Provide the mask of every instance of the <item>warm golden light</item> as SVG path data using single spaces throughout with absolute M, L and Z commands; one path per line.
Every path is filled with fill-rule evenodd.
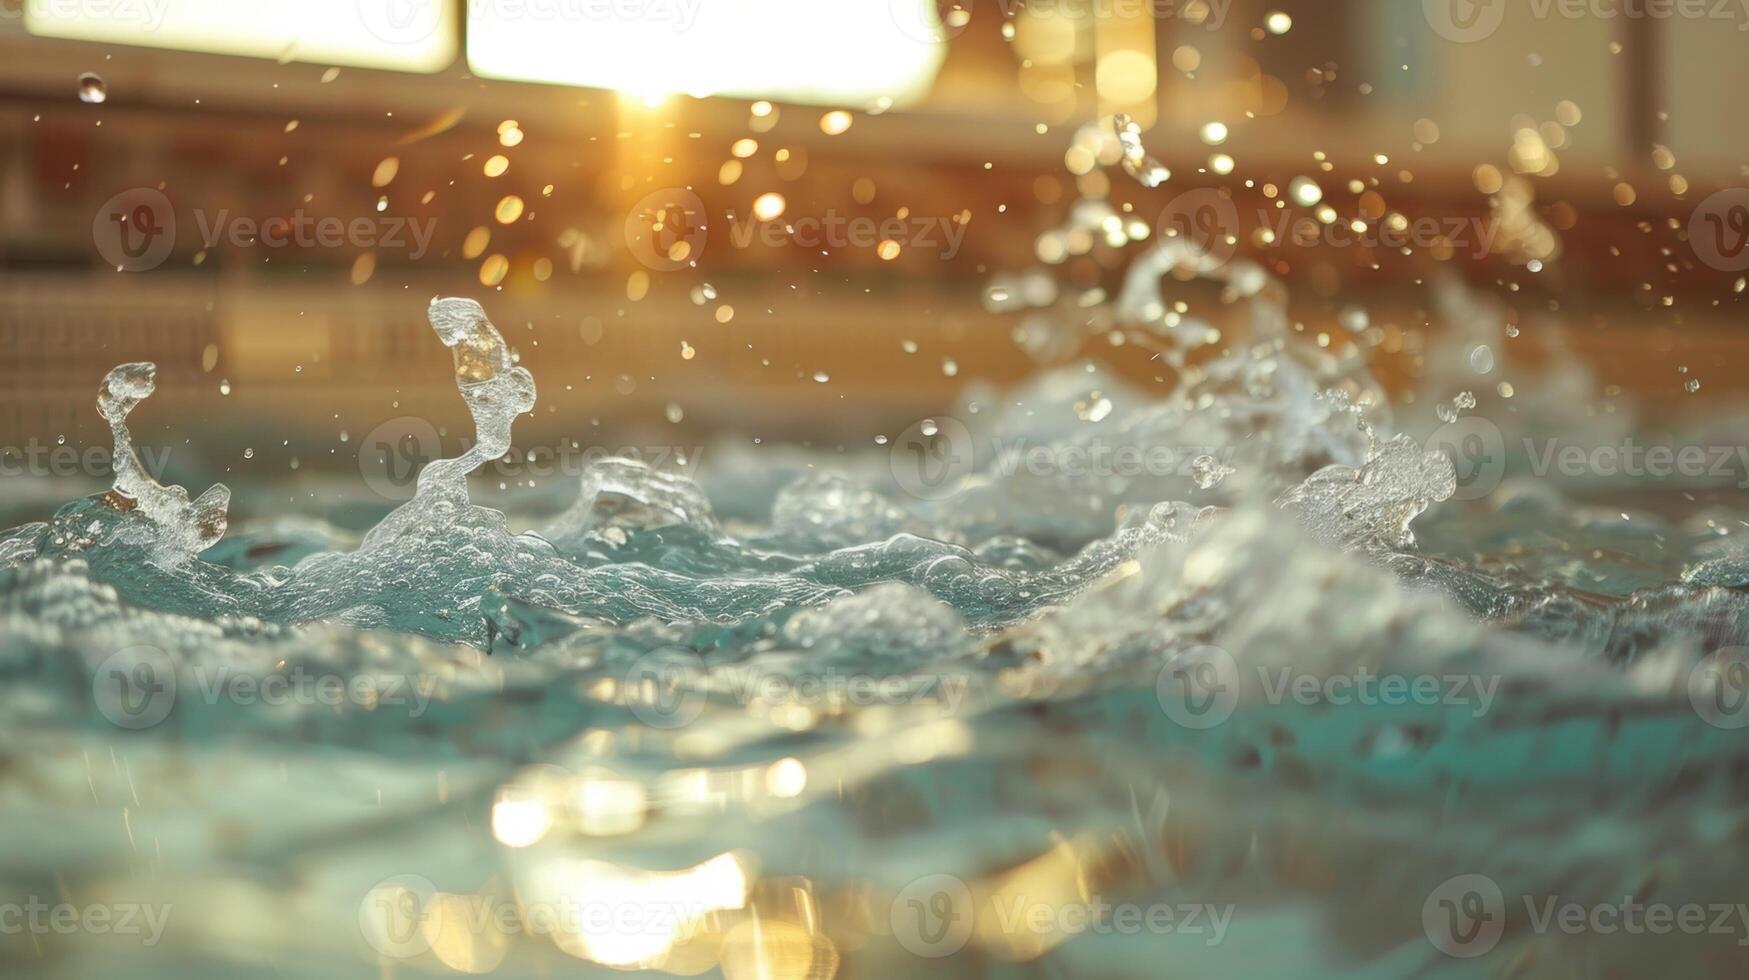
M 106 4 L 68 3 L 63 0 L 25 0 L 25 26 L 33 35 L 294 61 L 435 73 L 457 57 L 456 0 L 428 0 L 422 3 L 358 0 L 180 0 L 170 3 Z
M 675 3 L 635 6 L 635 13 L 615 12 L 612 6 L 556 6 L 552 15 L 536 18 L 520 5 L 469 4 L 467 61 L 474 72 L 484 77 L 580 85 L 655 97 L 670 95 L 763 97 L 812 104 L 862 106 L 887 97 L 896 106 L 914 101 L 926 91 L 945 57 L 945 45 L 912 22 L 919 14 L 891 3 L 862 0 L 687 0 Z

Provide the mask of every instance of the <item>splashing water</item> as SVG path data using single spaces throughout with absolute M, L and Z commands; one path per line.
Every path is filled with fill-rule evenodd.
M 1120 331 L 1177 375 L 1166 395 L 1140 391 L 1090 365 L 1068 365 L 921 427 L 964 471 L 941 493 L 897 443 L 859 465 L 823 463 L 759 501 L 628 460 L 592 465 L 568 509 L 535 527 L 469 499 L 467 476 L 512 449 L 515 419 L 536 407 L 536 383 L 474 300 L 434 299 L 428 311 L 476 430 L 468 451 L 422 470 L 415 495 L 358 539 L 320 523 L 227 526 L 228 490 L 190 494 L 152 479 L 134 451 L 126 419 L 155 389 L 151 364 L 120 365 L 104 381 L 97 406 L 114 434 L 115 487 L 0 537 L 0 717 L 8 770 L 31 794 L 6 814 L 12 886 L 176 910 L 150 954 L 167 976 L 297 969 L 314 976 L 375 976 L 407 969 L 538 977 L 628 969 L 752 976 L 1155 975 L 1164 937 L 1111 930 L 1003 927 L 993 910 L 1031 902 L 1058 912 L 1095 902 L 1226 910 L 1221 934 L 1174 934 L 1173 963 L 1189 975 L 1469 976 L 1507 964 L 1613 962 L 1624 972 L 1700 975 L 1744 956 L 1729 940 L 1624 944 L 1609 936 L 1535 933 L 1508 904 L 1509 926 L 1476 961 L 1448 959 L 1423 914 L 1457 875 L 1482 876 L 1503 894 L 1594 904 L 1629 894 L 1688 904 L 1733 899 L 1749 751 L 1735 737 L 1731 645 L 1749 643 L 1749 557 L 1722 514 L 1687 522 L 1572 507 L 1557 486 L 1514 484 L 1460 501 L 1459 452 L 1413 427 L 1477 423 L 1476 374 L 1523 389 L 1517 425 L 1565 424 L 1585 380 L 1527 377 L 1498 337 L 1498 311 L 1457 283 L 1435 282 L 1435 303 L 1459 336 L 1429 354 L 1425 411 L 1398 429 L 1362 356 L 1317 349 L 1291 330 L 1286 287 L 1253 262 L 1217 260 L 1181 237 L 1147 245 L 1112 300 L 1021 274 L 987 299 L 1028 319 L 1020 342 L 1047 363 L 1071 360 L 1087 335 Z M 1247 336 L 1233 343 L 1166 293 L 1189 279 L 1215 283 Z M 68 976 L 140 975 L 125 951 L 92 939 L 44 960 Z M 578 911 L 599 905 L 680 911 L 626 930 L 594 927 Z M 1147 189 L 1169 178 L 1121 119 L 1122 166 Z M 1169 467 L 1077 467 L 1111 445 L 1168 451 Z M 965 917 L 956 960 L 915 919 L 917 907 Z M 1434 696 L 1339 697 L 1370 679 L 1433 680 Z M 1109 206 L 1082 201 L 1060 233 L 1108 226 Z M 770 482 L 767 458 L 726 459 L 724 469 L 762 475 Z

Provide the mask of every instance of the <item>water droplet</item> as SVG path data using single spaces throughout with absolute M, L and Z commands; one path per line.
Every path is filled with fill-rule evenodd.
M 959 369 L 957 362 L 952 358 L 944 358 L 942 368 L 944 376 L 951 377 L 957 376 Z
M 1472 352 L 1469 359 L 1471 368 L 1479 374 L 1487 374 L 1492 372 L 1495 366 L 1495 359 L 1494 354 L 1490 347 L 1486 344 L 1477 346 Z
M 825 371 L 818 371 L 813 376 L 813 378 L 816 382 L 824 384 L 830 382 L 830 377 Z
M 1323 192 L 1320 186 L 1311 179 L 1303 176 L 1294 178 L 1289 184 L 1289 192 L 1295 202 L 1308 208 L 1316 205 L 1323 199 Z
M 678 424 L 684 420 L 684 411 L 682 407 L 676 403 L 670 402 L 666 407 L 665 412 L 665 416 L 670 423 Z
M 1208 490 L 1217 486 L 1235 471 L 1232 467 L 1221 464 L 1214 456 L 1202 455 L 1195 458 L 1192 463 L 1192 477 L 1199 489 Z
M 254 448 L 245 448 L 243 455 L 245 459 L 253 459 L 255 454 Z
M 1698 392 L 1701 387 L 1701 382 L 1697 379 L 1690 379 L 1685 383 L 1685 387 L 1688 392 L 1693 393 Z
M 107 101 L 107 84 L 98 74 L 86 72 L 79 77 L 79 96 L 82 102 L 93 104 L 100 104 Z
M 761 221 L 772 221 L 782 216 L 786 209 L 787 203 L 783 195 L 775 192 L 769 192 L 757 198 L 753 205 L 754 216 Z

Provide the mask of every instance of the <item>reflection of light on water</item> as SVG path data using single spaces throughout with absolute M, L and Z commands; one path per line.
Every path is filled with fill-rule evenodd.
M 642 827 L 646 818 L 646 794 L 641 784 L 604 774 L 584 774 L 572 799 L 578 830 L 585 835 L 607 836 L 631 833 Z
M 493 836 L 506 847 L 523 848 L 540 842 L 564 819 L 576 832 L 590 836 L 612 836 L 633 833 L 645 824 L 648 802 L 644 786 L 604 770 L 590 770 L 574 775 L 556 767 L 541 766 L 520 774 L 516 781 L 500 788 L 492 809 L 491 820 Z
M 541 840 L 552 826 L 552 815 L 543 801 L 518 795 L 514 788 L 507 787 L 494 804 L 491 815 L 492 829 L 495 838 L 506 846 L 519 848 L 530 846 Z
M 489 913 L 488 899 L 481 896 L 438 894 L 426 912 L 423 927 L 433 955 L 446 966 L 463 973 L 482 974 L 493 972 L 503 960 L 508 949 L 509 935 L 501 929 L 479 927 Z
M 765 921 L 757 917 L 735 926 L 724 939 L 720 965 L 726 980 L 825 980 L 835 975 L 839 964 L 839 955 L 830 940 L 795 923 L 786 921 Z
M 656 968 L 662 965 L 673 947 L 699 930 L 701 920 L 712 913 L 743 908 L 750 888 L 748 872 L 737 857 L 726 853 L 694 867 L 676 872 L 650 872 L 592 860 L 544 865 L 531 877 L 529 901 L 542 903 L 555 910 L 554 942 L 567 953 L 604 965 L 622 968 Z
M 772 794 L 781 798 L 792 798 L 801 794 L 807 783 L 807 772 L 805 767 L 798 759 L 786 758 L 773 765 L 767 772 L 766 783 Z

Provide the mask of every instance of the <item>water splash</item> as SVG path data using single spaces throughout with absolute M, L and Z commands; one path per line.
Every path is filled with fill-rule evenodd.
M 1739 876 L 1742 741 L 1696 714 L 1690 697 L 1722 692 L 1690 681 L 1724 646 L 1749 642 L 1749 555 L 1728 509 L 1685 521 L 1574 506 L 1547 484 L 1456 506 L 1452 461 L 1401 430 L 1363 357 L 1317 349 L 1291 328 L 1287 287 L 1254 262 L 1218 259 L 1176 239 L 1146 245 L 1111 296 L 1032 273 L 1008 277 L 986 302 L 1029 318 L 1022 343 L 1058 368 L 1011 392 L 971 387 L 960 409 L 972 462 L 957 494 L 930 500 L 895 489 L 892 455 L 723 455 L 708 486 L 628 460 L 592 466 L 560 516 L 526 525 L 468 498 L 467 476 L 511 449 L 515 419 L 535 406 L 536 385 L 477 302 L 439 298 L 428 312 L 477 431 L 468 451 L 422 471 L 415 496 L 363 535 L 275 520 L 227 533 L 224 487 L 190 498 L 144 472 L 125 422 L 154 386 L 150 364 L 117 367 L 98 399 L 116 441 L 116 487 L 0 537 L 0 726 L 35 809 L 14 824 L 14 880 L 94 894 L 147 893 L 217 927 L 173 930 L 156 953 L 179 965 L 280 962 L 293 941 L 301 963 L 320 975 L 378 974 L 397 956 L 358 942 L 441 933 L 408 967 L 552 977 L 591 963 L 741 973 L 910 975 L 927 965 L 867 923 L 920 877 L 952 873 L 980 898 L 1236 901 L 1257 916 L 1228 950 L 1294 950 L 1257 975 L 1447 974 L 1451 963 L 1425 944 L 1419 912 L 1430 889 L 1458 872 L 1490 874 L 1517 893 L 1607 897 L 1658 889 L 1726 896 Z M 1515 421 L 1538 425 L 1581 411 L 1582 368 L 1534 375 L 1511 353 L 1504 311 L 1448 279 L 1433 286 L 1451 336 L 1429 347 L 1422 393 L 1403 426 L 1454 421 L 1477 405 L 1475 349 L 1498 353 L 1486 381 L 1517 388 Z M 710 891 L 708 942 L 658 932 L 627 952 L 568 929 L 487 936 L 448 925 L 493 901 L 658 895 L 696 885 Z M 1283 668 L 1311 681 L 1379 674 L 1459 674 L 1498 681 L 1490 706 L 1410 703 L 1385 711 L 1285 704 L 1257 678 Z M 1157 969 L 1156 949 L 1089 934 L 1067 943 L 982 929 L 968 938 L 969 953 L 1075 976 Z M 1217 663 L 1212 647 L 1238 667 L 1230 721 L 1199 731 L 1170 719 L 1160 680 Z M 369 695 L 265 707 L 203 694 L 216 675 L 283 681 L 313 673 Z M 1083 341 L 1116 331 L 1174 374 L 1163 396 L 1073 359 Z M 184 693 L 158 723 L 121 733 L 101 690 L 142 673 Z M 1161 472 L 1065 467 L 1113 445 L 1176 451 Z M 1170 292 L 1184 277 L 1217 284 L 1232 318 L 1197 318 Z M 1133 125 L 1118 123 L 1125 167 L 1147 188 L 1163 181 Z M 372 917 L 410 897 L 435 927 L 393 931 Z M 1064 235 L 1111 231 L 1109 204 L 1074 206 Z M 1699 942 L 1646 967 L 1693 973 L 1722 946 Z M 1549 948 L 1508 936 L 1505 965 L 1548 962 Z M 1364 310 L 1340 318 L 1365 333 Z
M 57 538 L 74 549 L 96 542 L 106 532 L 149 545 L 154 562 L 178 564 L 219 542 L 228 527 L 229 489 L 216 484 L 192 501 L 185 487 L 160 485 L 142 464 L 126 423 L 131 413 L 156 390 L 156 365 L 147 362 L 119 365 L 108 374 L 98 392 L 98 410 L 110 427 L 113 440 L 112 464 L 115 476 L 112 489 L 92 500 L 112 512 L 139 518 L 123 522 L 85 521 L 89 508 L 76 505 L 56 516 Z

